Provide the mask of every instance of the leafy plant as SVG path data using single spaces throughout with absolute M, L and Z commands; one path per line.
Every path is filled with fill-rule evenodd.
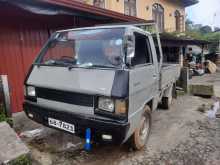
M 206 41 L 216 42 L 220 40 L 220 32 L 213 32 L 210 26 L 206 25 L 207 26 L 198 26 L 198 24 L 194 24 L 191 20 L 187 19 L 186 22 L 186 36 L 189 36 L 195 39 L 208 40 Z M 217 28 L 214 29 L 220 29 L 220 28 L 215 27 Z
M 6 121 L 10 126 L 13 126 L 13 120 L 10 118 L 6 116 L 6 113 L 4 108 L 2 104 L 0 104 L 0 122 Z
M 9 163 L 9 165 L 31 165 L 32 164 L 29 156 L 25 155 L 23 155 L 21 156 Z

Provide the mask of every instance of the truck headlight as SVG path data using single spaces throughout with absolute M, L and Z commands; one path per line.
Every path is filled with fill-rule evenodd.
M 127 113 L 128 108 L 128 104 L 127 100 L 116 100 L 115 103 L 115 114 L 120 115 L 126 115 Z
M 98 107 L 100 110 L 104 110 L 110 112 L 114 112 L 115 105 L 114 104 L 114 100 L 110 98 L 104 97 L 99 97 L 98 102 Z
M 35 87 L 31 86 L 27 86 L 26 91 L 26 96 L 28 96 L 35 97 L 36 95 Z
M 114 99 L 106 97 L 99 97 L 98 102 L 98 109 L 104 111 L 110 112 L 115 114 L 116 115 L 123 116 L 127 115 L 128 107 L 128 100 L 124 100 Z

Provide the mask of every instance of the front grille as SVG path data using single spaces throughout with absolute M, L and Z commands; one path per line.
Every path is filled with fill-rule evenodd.
M 80 93 L 70 92 L 58 90 L 43 88 L 36 88 L 36 91 L 37 97 L 41 98 L 55 101 L 60 102 L 71 104 L 83 106 L 93 107 L 93 100 L 94 100 L 92 95 L 82 94 Z

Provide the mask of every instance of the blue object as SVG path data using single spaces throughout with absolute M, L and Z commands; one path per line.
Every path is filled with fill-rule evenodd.
M 88 151 L 92 150 L 91 149 L 91 129 L 89 128 L 86 129 L 86 135 L 85 133 L 86 138 L 85 136 L 86 142 L 84 146 L 84 149 Z

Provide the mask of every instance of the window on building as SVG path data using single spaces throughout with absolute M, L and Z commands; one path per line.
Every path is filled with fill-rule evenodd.
M 134 66 L 144 64 L 151 64 L 152 62 L 152 57 L 151 53 L 150 44 L 148 38 L 144 35 L 139 33 L 135 33 L 135 55 L 133 59 L 132 60 L 132 66 Z
M 156 3 L 154 5 L 153 3 L 152 10 L 152 14 L 153 18 L 157 24 L 159 32 L 163 32 L 164 30 L 164 9 L 160 4 Z
M 93 2 L 94 6 L 102 8 L 105 8 L 105 0 L 94 0 Z
M 132 16 L 136 16 L 136 0 L 124 0 L 124 4 L 125 8 L 124 6 L 125 10 L 125 14 L 128 15 Z
M 181 15 L 179 11 L 177 9 L 174 14 L 175 16 L 175 22 L 176 30 L 177 32 L 181 32 Z

